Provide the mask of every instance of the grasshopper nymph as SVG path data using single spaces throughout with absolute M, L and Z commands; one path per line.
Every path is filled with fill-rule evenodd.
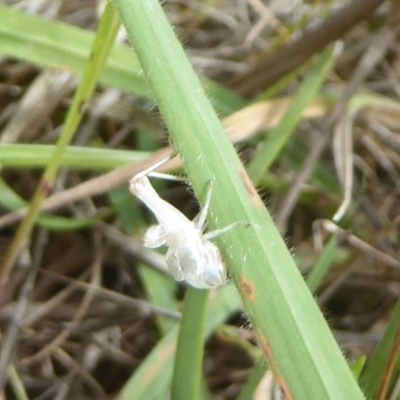
M 204 234 L 206 219 L 211 199 L 212 181 L 208 190 L 205 205 L 201 211 L 196 222 L 191 221 L 177 209 L 159 196 L 149 181 L 148 176 L 152 171 L 171 159 L 171 155 L 149 168 L 138 173 L 130 181 L 130 191 L 144 203 L 153 213 L 159 223 L 149 228 L 144 236 L 144 246 L 151 248 L 156 248 L 163 245 L 167 246 L 166 262 L 175 280 L 180 281 L 185 281 L 193 287 L 206 289 L 223 285 L 227 280 L 227 272 L 219 251 L 216 245 L 209 240 L 214 237 L 229 230 L 232 226 Z

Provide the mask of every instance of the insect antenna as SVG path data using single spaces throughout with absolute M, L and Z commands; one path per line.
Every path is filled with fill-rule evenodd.
M 175 150 L 168 155 L 155 163 L 149 167 L 138 172 L 134 177 L 134 179 L 139 179 L 143 177 L 144 176 L 158 174 L 160 174 L 153 171 L 163 165 L 177 156 L 178 152 Z M 169 174 L 164 174 L 167 175 Z

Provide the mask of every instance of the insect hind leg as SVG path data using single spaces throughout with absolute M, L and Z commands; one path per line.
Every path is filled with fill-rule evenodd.
M 239 222 L 235 222 L 223 228 L 208 232 L 205 234 L 201 237 L 207 240 L 210 240 L 225 233 L 229 231 L 238 225 L 242 225 L 242 222 L 238 221 Z
M 196 218 L 195 217 L 196 223 L 196 229 L 202 232 L 205 230 L 206 224 L 206 220 L 208 213 L 210 205 L 212 193 L 214 182 L 214 180 L 210 180 L 209 185 L 207 189 L 205 204 Z M 202 239 L 208 240 L 212 239 L 218 236 L 227 232 L 238 225 L 243 225 L 243 222 L 239 221 L 227 226 L 223 228 L 208 232 L 202 235 Z
M 206 222 L 207 217 L 210 205 L 212 193 L 214 182 L 214 180 L 210 180 L 207 190 L 205 204 L 203 208 L 201 210 L 198 216 L 196 224 L 196 229 L 200 231 L 201 232 L 203 232 L 205 228 Z

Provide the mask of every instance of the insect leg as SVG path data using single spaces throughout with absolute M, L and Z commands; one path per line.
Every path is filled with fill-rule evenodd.
M 237 226 L 238 225 L 243 223 L 239 221 L 234 223 L 233 223 L 223 228 L 208 232 L 202 236 L 203 238 L 204 239 L 209 240 L 221 235 L 222 234 L 223 234 Z
M 198 217 L 196 224 L 196 229 L 201 232 L 203 231 L 205 226 L 206 220 L 208 213 L 211 200 L 212 191 L 214 183 L 214 182 L 215 181 L 211 180 L 207 189 L 205 204 L 203 208 L 201 210 Z
M 154 170 L 163 165 L 174 158 L 174 157 L 179 153 L 175 150 L 168 155 L 157 162 L 148 168 L 140 171 L 130 180 L 133 181 L 141 178 L 144 176 L 146 176 L 153 172 Z

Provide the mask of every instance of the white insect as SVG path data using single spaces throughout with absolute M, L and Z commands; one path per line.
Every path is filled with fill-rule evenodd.
M 130 181 L 130 191 L 144 203 L 153 213 L 158 221 L 158 224 L 149 228 L 144 236 L 144 246 L 151 248 L 156 248 L 163 245 L 167 246 L 166 262 L 174 279 L 178 281 L 184 281 L 196 288 L 210 288 L 222 285 L 227 282 L 227 272 L 219 251 L 216 245 L 208 240 L 229 230 L 232 226 L 204 234 L 206 219 L 211 199 L 212 184 L 210 186 L 206 198 L 205 206 L 201 211 L 196 222 L 190 220 L 177 209 L 158 195 L 147 177 L 152 171 L 171 159 L 174 156 L 169 156 L 151 167 L 138 173 Z

